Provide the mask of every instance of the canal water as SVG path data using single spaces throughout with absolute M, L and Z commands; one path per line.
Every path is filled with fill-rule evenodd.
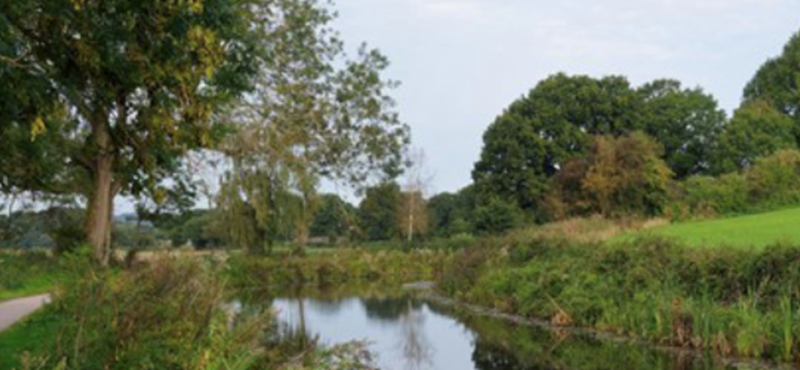
M 294 331 L 303 331 L 323 344 L 333 345 L 354 341 L 366 341 L 381 370 L 464 370 L 569 369 L 573 370 L 594 369 L 696 370 L 737 368 L 730 365 L 723 365 L 706 356 L 680 355 L 642 345 L 625 342 L 602 340 L 582 335 L 566 334 L 527 325 L 514 324 L 501 319 L 468 313 L 440 303 L 417 298 L 411 292 L 389 295 L 367 293 L 363 294 L 305 294 L 289 298 L 274 299 L 269 302 L 278 313 L 279 320 Z

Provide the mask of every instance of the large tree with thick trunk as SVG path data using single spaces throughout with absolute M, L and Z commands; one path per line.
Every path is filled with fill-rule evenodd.
M 218 136 L 214 117 L 216 108 L 238 96 L 248 88 L 258 66 L 260 19 L 253 9 L 277 6 L 268 0 L 31 0 L 0 2 L 0 113 L 0 137 L 4 145 L 0 157 L 0 183 L 3 189 L 80 195 L 86 202 L 85 233 L 97 260 L 105 265 L 109 260 L 114 198 L 121 194 L 161 198 L 164 193 L 162 185 L 179 172 L 183 156 L 189 151 L 211 145 Z

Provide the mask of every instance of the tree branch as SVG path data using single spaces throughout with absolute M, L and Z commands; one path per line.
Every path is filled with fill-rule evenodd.
M 10 57 L 0 54 L 0 62 L 7 64 L 13 67 L 20 68 L 28 68 L 31 66 L 21 63 L 21 61 L 31 54 L 28 52 L 26 52 L 21 55 L 15 58 Z

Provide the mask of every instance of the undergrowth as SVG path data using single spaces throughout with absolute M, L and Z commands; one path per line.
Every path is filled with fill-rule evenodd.
M 40 313 L 11 329 L 12 339 L 21 343 L 16 350 L 14 364 L 23 370 L 54 369 L 66 370 L 137 369 L 224 370 L 274 369 L 323 370 L 370 369 L 364 350 L 355 344 L 348 347 L 325 348 L 311 345 L 298 348 L 290 346 L 276 333 L 277 327 L 273 313 L 267 310 L 237 312 L 227 304 L 229 297 L 222 281 L 209 263 L 194 259 L 159 258 L 125 271 L 99 268 L 90 265 L 88 249 L 62 258 L 66 271 L 60 288 L 55 294 L 53 303 Z M 59 323 L 33 344 L 27 333 L 38 328 L 43 329 L 42 320 Z M 354 361 L 361 367 L 346 366 Z M 0 340 L 10 339 L 4 335 Z
M 621 243 L 580 243 L 551 239 L 499 238 L 487 241 L 481 246 L 463 250 L 451 257 L 439 281 L 440 290 L 461 300 L 528 317 L 549 320 L 555 325 L 587 327 L 622 335 L 644 339 L 660 344 L 709 350 L 719 354 L 784 361 L 796 361 L 800 355 L 800 307 L 795 303 L 800 301 L 800 248 L 777 244 L 762 251 L 688 248 L 666 238 L 649 237 Z
M 386 250 L 366 251 L 355 249 L 344 249 L 322 254 L 310 254 L 303 256 L 296 256 L 289 254 L 276 254 L 272 256 L 261 256 L 243 255 L 233 256 L 229 259 L 225 274 L 233 285 L 238 288 L 276 288 L 337 285 L 348 283 L 372 283 L 399 284 L 418 281 L 433 280 L 439 276 L 448 253 L 443 251 L 415 250 L 407 252 Z

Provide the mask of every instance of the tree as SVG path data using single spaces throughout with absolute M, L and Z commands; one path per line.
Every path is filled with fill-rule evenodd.
M 663 150 L 657 142 L 638 131 L 622 137 L 598 136 L 590 157 L 590 166 L 582 182 L 582 187 L 587 197 L 596 210 L 606 216 L 635 213 L 653 216 L 661 213 L 667 202 L 667 192 L 673 173 L 661 158 Z
M 216 108 L 236 97 L 247 88 L 256 67 L 257 52 L 256 37 L 261 21 L 252 9 L 266 9 L 273 2 L 226 0 L 184 1 L 136 0 L 84 0 L 62 1 L 31 0 L 3 2 L 0 6 L 3 21 L 0 27 L 0 97 L 9 102 L 1 105 L 2 126 L 0 134 L 15 136 L 2 167 L 4 183 L 24 189 L 47 192 L 76 192 L 86 199 L 85 233 L 87 242 L 92 245 L 95 259 L 104 265 L 109 262 L 114 198 L 121 194 L 162 198 L 163 184 L 180 170 L 182 157 L 190 150 L 212 145 L 219 133 L 213 119 Z M 7 165 L 15 163 L 40 171 L 11 171 Z M 28 159 L 33 163 L 19 162 L 18 154 L 30 151 L 38 154 Z M 24 131 L 35 145 L 21 144 Z
M 219 195 L 220 213 L 220 221 L 225 232 L 225 236 L 230 246 L 244 249 L 254 254 L 271 253 L 276 243 L 282 240 L 289 240 L 297 236 L 297 224 L 306 221 L 303 217 L 305 210 L 305 198 L 291 192 L 287 189 L 280 187 L 279 180 L 274 179 L 271 174 L 264 172 L 255 172 L 243 178 L 232 180 L 229 172 Z M 243 186 L 249 192 L 247 197 L 243 197 L 241 190 Z
M 329 238 L 330 244 L 335 244 L 338 238 L 343 237 L 349 237 L 357 226 L 357 210 L 350 204 L 337 195 L 333 194 L 324 194 L 319 197 L 319 205 L 316 210 L 310 230 L 312 236 Z
M 767 156 L 781 149 L 790 149 L 796 147 L 795 135 L 797 127 L 792 118 L 778 111 L 766 102 L 762 100 L 746 101 L 735 113 L 733 117 L 719 136 L 713 154 L 713 173 L 720 174 L 736 171 L 752 166 L 759 157 Z
M 566 163 L 563 170 L 555 177 L 553 189 L 547 198 L 551 204 L 548 204 L 548 219 L 562 219 L 569 216 L 599 214 L 610 217 L 627 214 L 654 215 L 660 214 L 666 205 L 672 172 L 661 158 L 663 154 L 661 145 L 640 131 L 618 137 L 604 135 L 596 137 L 591 151 L 584 156 L 575 158 Z
M 796 125 L 800 125 L 800 80 L 800 33 L 795 33 L 785 46 L 781 55 L 769 60 L 761 66 L 753 78 L 746 86 L 744 92 L 745 101 L 763 100 L 780 112 L 792 117 Z M 800 131 L 795 131 L 795 135 L 800 135 Z
M 564 74 L 557 74 L 542 81 L 526 96 L 512 103 L 484 134 L 484 145 L 480 159 L 473 169 L 473 179 L 483 197 L 497 196 L 514 203 L 526 210 L 534 210 L 549 186 L 549 180 L 567 160 L 583 153 L 590 147 L 593 136 L 603 134 L 618 135 L 641 128 L 641 99 L 625 78 L 616 76 L 595 79 L 585 76 L 568 76 Z
M 402 202 L 398 219 L 400 223 L 399 227 L 402 235 L 406 238 L 409 243 L 412 243 L 415 235 L 423 235 L 427 233 L 429 228 L 427 204 L 425 196 L 428 187 L 432 177 L 426 173 L 424 151 L 417 149 L 412 153 L 409 165 L 406 171 L 406 184 L 402 196 Z
M 336 32 L 329 27 L 335 16 L 329 9 L 315 0 L 285 0 L 286 7 L 262 15 L 270 26 L 262 37 L 262 42 L 273 57 L 262 61 L 253 93 L 228 113 L 229 120 L 235 124 L 238 132 L 223 143 L 221 150 L 231 159 L 230 170 L 225 177 L 220 207 L 231 216 L 229 222 L 239 223 L 237 215 L 251 217 L 260 240 L 273 238 L 268 234 L 279 231 L 273 225 L 287 221 L 287 211 L 298 217 L 293 220 L 301 247 L 311 223 L 318 184 L 322 178 L 359 188 L 375 179 L 393 178 L 399 174 L 403 160 L 402 154 L 408 142 L 408 127 L 399 121 L 392 98 L 386 93 L 397 85 L 381 76 L 389 61 L 377 51 L 361 46 L 355 59 L 348 59 Z M 296 195 L 300 201 L 300 208 L 288 209 L 286 193 Z
M 369 240 L 389 240 L 400 236 L 398 216 L 402 197 L 402 193 L 399 185 L 394 182 L 389 182 L 372 187 L 366 189 L 365 195 L 359 206 L 359 211 L 360 224 L 365 237 Z
M 716 139 L 726 120 L 725 112 L 719 108 L 715 99 L 700 88 L 688 89 L 682 88 L 680 82 L 673 80 L 656 80 L 641 87 L 637 90 L 644 100 L 643 125 L 644 132 L 661 144 L 664 149 L 664 159 L 679 180 L 693 175 L 709 173 L 712 149 Z
M 492 198 L 487 203 L 476 208 L 474 216 L 474 228 L 478 233 L 487 234 L 498 234 L 510 230 L 519 225 L 523 217 L 520 210 L 515 204 L 507 202 L 497 198 Z
M 407 190 L 402 192 L 400 201 L 402 202 L 398 208 L 399 213 L 397 218 L 399 223 L 398 228 L 402 237 L 406 239 L 408 243 L 412 243 L 415 237 L 421 237 L 427 234 L 429 230 L 429 222 L 427 202 L 422 192 L 418 190 Z
M 463 190 L 457 193 L 441 193 L 431 197 L 428 203 L 428 210 L 431 230 L 431 234 L 435 236 L 447 237 L 463 233 L 467 233 L 471 232 L 470 215 L 473 211 L 473 207 L 468 197 L 469 191 Z

